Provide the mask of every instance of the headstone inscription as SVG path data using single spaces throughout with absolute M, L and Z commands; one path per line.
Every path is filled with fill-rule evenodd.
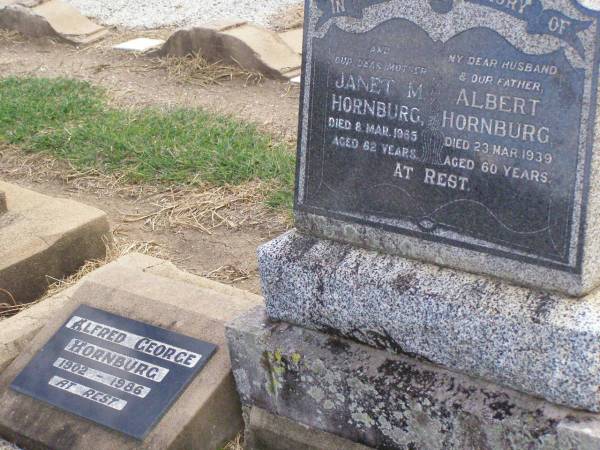
M 476 272 L 488 273 L 533 285 L 583 295 L 600 281 L 596 254 L 600 243 L 593 237 L 600 225 L 594 218 L 599 205 L 590 178 L 595 134 L 600 46 L 599 15 L 574 0 L 532 0 L 497 2 L 480 0 L 380 1 L 308 1 L 312 12 L 307 23 L 300 131 L 296 204 L 297 227 L 319 235 Z
M 203 368 L 216 350 L 215 345 L 84 305 L 81 305 L 16 378 L 11 385 L 12 389 L 140 440 L 144 438 L 188 384 Z

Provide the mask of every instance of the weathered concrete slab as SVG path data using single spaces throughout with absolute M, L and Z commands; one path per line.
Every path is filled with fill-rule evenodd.
M 600 447 L 599 428 L 600 416 L 554 405 L 541 399 L 450 371 L 406 355 L 395 355 L 327 334 L 283 323 L 269 322 L 262 307 L 236 320 L 228 326 L 227 334 L 238 391 L 245 406 L 256 407 L 314 429 L 332 433 L 349 440 L 380 449 L 444 449 L 487 450 L 519 449 L 569 450 L 596 449 Z
M 343 244 L 290 232 L 261 247 L 259 251 L 259 264 L 267 310 L 270 318 L 340 335 L 377 347 L 421 356 L 441 365 L 498 383 L 572 407 L 600 412 L 600 295 L 598 291 L 579 299 L 527 289 L 494 279 L 430 265 L 390 255 L 384 255 Z
M 333 434 L 313 429 L 307 426 L 281 416 L 274 415 L 258 407 L 246 408 L 245 422 L 244 449 L 249 450 L 367 450 L 371 448 L 353 442 Z
M 87 44 L 95 42 L 105 37 L 109 32 L 106 28 L 93 22 L 89 19 L 81 14 L 77 9 L 66 3 L 60 0 L 47 0 L 42 3 L 32 8 L 32 12 L 44 18 L 56 32 L 69 42 L 76 44 Z
M 146 52 L 160 47 L 166 42 L 161 39 L 139 38 L 131 40 L 121 43 L 112 47 L 117 50 L 135 52 Z
M 32 13 L 30 9 L 16 4 L 5 6 L 0 6 L 0 28 L 9 30 L 16 31 L 26 36 L 34 38 L 48 37 L 63 41 L 64 40 L 51 26 L 44 18 L 36 14 Z
M 9 292 L 18 303 L 26 303 L 39 297 L 47 289 L 49 277 L 60 279 L 74 272 L 87 260 L 102 258 L 106 255 L 106 242 L 110 239 L 109 226 L 106 214 L 98 209 L 69 200 L 50 197 L 0 181 L 0 190 L 6 192 L 8 211 L 0 217 L 0 288 Z
M 103 38 L 108 34 L 108 30 L 101 26 L 94 23 L 82 15 L 74 8 L 59 0 L 47 0 L 45 1 L 24 1 L 0 3 L 0 28 L 16 31 L 26 36 L 36 38 L 46 37 L 74 44 L 87 44 L 95 42 Z
M 297 54 L 302 54 L 303 36 L 303 28 L 299 28 L 295 29 L 289 30 L 279 33 L 279 35 L 288 46 L 294 50 Z
M 217 292 L 226 299 L 225 305 L 231 307 L 249 307 L 264 302 L 260 296 L 225 285 L 179 270 L 170 262 L 145 255 L 132 253 L 94 271 L 84 277 L 75 285 L 54 296 L 34 305 L 13 317 L 2 321 L 0 328 L 0 373 L 18 356 L 47 322 L 71 300 L 74 292 L 85 282 L 91 281 L 108 286 L 123 287 L 113 282 L 115 274 L 120 274 L 123 270 L 137 271 L 142 278 L 144 273 L 149 273 L 166 279 L 188 283 L 212 295 Z M 236 309 L 228 311 L 230 315 L 239 314 Z M 120 277 L 115 282 L 120 283 Z
M 173 265 L 164 261 L 140 255 L 130 255 L 91 274 L 75 287 L 61 296 L 67 298 L 67 305 L 52 314 L 49 322 L 28 346 L 0 377 L 0 404 L 4 405 L 0 412 L 0 434 L 29 450 L 45 448 L 93 449 L 215 449 L 237 434 L 241 427 L 241 411 L 230 368 L 229 356 L 224 335 L 225 322 L 261 302 L 260 297 L 217 284 L 177 270 Z M 193 337 L 217 344 L 219 348 L 202 372 L 192 382 L 174 405 L 144 441 L 136 441 L 30 398 L 5 389 L 9 383 L 74 310 L 81 303 Z M 45 313 L 34 315 L 42 321 Z
M 282 38 L 276 33 L 261 27 L 244 22 L 229 22 L 231 23 L 214 24 L 210 26 L 179 30 L 170 37 L 160 51 L 155 53 L 160 56 L 182 56 L 200 54 L 209 62 L 222 62 L 227 64 L 238 65 L 247 70 L 261 73 L 268 77 L 278 79 L 286 79 L 297 75 L 301 65 L 301 57 L 294 49 L 290 48 Z

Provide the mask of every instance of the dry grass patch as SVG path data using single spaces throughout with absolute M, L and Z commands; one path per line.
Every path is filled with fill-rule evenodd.
M 248 84 L 259 84 L 264 78 L 262 74 L 244 69 L 241 65 L 228 65 L 221 62 L 208 63 L 200 54 L 190 55 L 183 57 L 168 56 L 164 57 L 151 57 L 157 49 L 152 49 L 146 52 L 139 52 L 121 51 L 122 63 L 117 65 L 105 64 L 99 64 L 88 68 L 96 73 L 123 68 L 135 73 L 143 73 L 158 70 L 164 71 L 170 79 L 202 87 L 221 84 L 234 79 L 242 79 Z M 166 29 L 164 30 L 149 30 L 121 31 L 108 37 L 95 44 L 73 50 L 74 53 L 97 52 L 108 54 L 113 54 L 117 51 L 112 46 L 140 37 L 144 37 L 167 40 L 176 29 Z
M 241 433 L 237 435 L 235 439 L 229 442 L 222 450 L 244 450 L 243 443 L 243 437 L 242 433 Z
M 290 213 L 270 208 L 262 203 L 269 188 L 266 182 L 254 181 L 235 186 L 231 185 L 217 186 L 208 184 L 189 186 L 165 186 L 146 183 L 136 184 L 126 182 L 123 178 L 116 175 L 108 175 L 94 169 L 82 171 L 67 162 L 42 154 L 29 154 L 22 151 L 18 147 L 0 144 L 0 176 L 6 179 L 21 179 L 25 178 L 34 183 L 44 183 L 57 180 L 66 185 L 71 192 L 91 193 L 99 197 L 118 197 L 131 200 L 146 212 L 142 214 L 134 214 L 124 213 L 124 222 L 143 222 L 147 229 L 154 231 L 165 229 L 192 229 L 211 235 L 215 229 L 222 228 L 233 230 L 256 227 L 274 231 L 290 228 L 292 219 Z
M 13 44 L 22 43 L 26 41 L 24 36 L 18 32 L 4 29 L 0 29 L 0 43 L 5 44 Z
M 176 187 L 150 194 L 146 199 L 154 207 L 154 211 L 146 214 L 126 216 L 125 222 L 136 222 L 143 221 L 146 226 L 153 231 L 159 228 L 185 228 L 197 230 L 209 234 L 218 228 L 237 229 L 262 225 L 285 222 L 285 217 L 267 208 L 258 206 L 264 197 L 265 188 L 264 183 L 256 181 L 234 186 Z
M 0 321 L 4 319 L 12 316 L 26 309 L 31 306 L 38 302 L 34 302 L 26 304 L 17 304 L 15 300 L 13 295 L 8 291 L 4 289 L 0 288 Z
M 162 58 L 155 58 L 149 68 L 165 70 L 169 78 L 174 79 L 178 81 L 205 87 L 212 85 L 218 84 L 235 79 L 240 79 L 244 80 L 246 84 L 259 84 L 263 79 L 262 74 L 246 70 L 239 65 L 235 66 L 227 65 L 220 62 L 210 63 L 199 54 L 180 57 L 169 56 Z
M 269 21 L 274 29 L 277 31 L 284 31 L 302 27 L 304 22 L 304 3 L 298 3 L 300 4 L 285 7 L 270 17 Z
M 165 257 L 164 249 L 154 242 L 143 242 L 131 241 L 119 235 L 118 231 L 113 233 L 113 242 L 106 245 L 106 256 L 102 259 L 88 261 L 74 274 L 65 278 L 61 279 L 48 278 L 51 283 L 46 293 L 38 302 L 53 296 L 74 285 L 87 275 L 101 267 L 115 261 L 124 256 L 133 253 L 139 253 L 159 258 Z
M 229 284 L 234 284 L 241 281 L 247 280 L 251 274 L 247 271 L 236 267 L 232 265 L 225 265 L 205 274 L 205 277 L 222 283 Z

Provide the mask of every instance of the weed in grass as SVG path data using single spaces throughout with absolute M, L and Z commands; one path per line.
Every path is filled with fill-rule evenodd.
M 257 179 L 270 187 L 264 201 L 271 207 L 291 207 L 294 171 L 294 157 L 285 144 L 276 142 L 267 134 L 260 132 L 256 127 L 225 116 L 214 115 L 200 110 L 177 110 L 163 111 L 155 109 L 129 110 L 107 107 L 103 90 L 81 81 L 61 79 L 8 78 L 0 81 L 0 142 L 17 145 L 28 151 L 47 153 L 66 160 L 80 170 L 97 170 L 118 175 L 130 182 L 151 182 L 193 185 L 205 183 L 237 186 Z

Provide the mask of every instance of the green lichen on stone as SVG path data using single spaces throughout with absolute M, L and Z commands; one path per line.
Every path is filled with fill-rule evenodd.
M 278 350 L 274 352 L 265 351 L 263 354 L 263 366 L 265 367 L 268 377 L 266 384 L 265 382 L 266 391 L 277 398 L 282 385 L 281 375 L 285 372 L 285 369 L 281 363 L 282 359 L 282 353 Z
M 281 349 L 277 349 L 274 353 L 274 358 L 277 363 L 281 363 L 282 361 L 282 353 Z
M 296 353 L 292 353 L 291 358 L 292 362 L 296 365 L 298 365 L 300 362 L 302 358 L 302 356 L 298 353 L 294 352 Z
M 323 399 L 325 395 L 322 389 L 318 387 L 314 386 L 311 386 L 307 391 L 308 395 L 314 399 L 317 403 L 320 403 Z
M 267 392 L 271 395 L 277 396 L 282 387 L 285 382 L 285 374 L 291 370 L 297 370 L 302 358 L 301 354 L 294 352 L 287 356 L 282 348 L 277 348 L 274 352 L 265 351 L 263 355 L 263 365 L 267 371 L 269 378 L 266 385 Z
M 356 412 L 351 414 L 352 419 L 359 424 L 361 424 L 367 427 L 372 427 L 375 422 L 372 417 L 371 417 L 366 413 L 364 411 L 360 412 Z

